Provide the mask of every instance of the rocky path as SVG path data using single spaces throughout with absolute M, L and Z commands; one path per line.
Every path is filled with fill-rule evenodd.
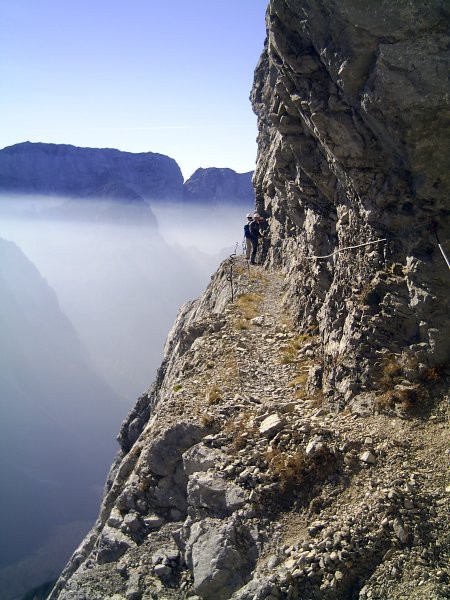
M 247 311 L 249 318 L 243 323 L 243 317 L 235 317 L 239 322 L 240 326 L 246 328 L 233 334 L 241 390 L 262 400 L 277 397 L 288 398 L 292 391 L 288 386 L 293 374 L 293 369 L 286 364 L 281 364 L 281 351 L 294 336 L 283 322 L 283 318 L 288 321 L 281 305 L 283 290 L 282 278 L 275 273 L 269 277 L 259 269 L 253 267 L 247 286 L 248 291 L 243 293 L 237 300 L 236 314 L 246 313 L 242 308 L 245 303 L 246 296 L 254 295 L 255 299 L 252 303 L 251 309 Z M 254 312 L 255 316 L 251 317 Z
M 301 334 L 294 331 L 292 318 L 283 305 L 283 293 L 284 281 L 282 275 L 276 271 L 268 273 L 258 267 L 253 267 L 248 271 L 245 262 L 241 260 L 240 265 L 241 279 L 239 283 L 239 294 L 234 305 L 229 306 L 230 317 L 226 326 L 227 330 L 226 339 L 231 342 L 236 359 L 237 369 L 237 384 L 236 391 L 255 398 L 260 402 L 268 404 L 275 400 L 279 403 L 294 401 L 303 404 L 295 394 L 305 381 L 314 356 L 314 336 L 305 333 Z
M 237 300 L 226 309 L 226 321 L 212 345 L 206 339 L 202 349 L 204 363 L 213 362 L 215 368 L 209 371 L 209 387 L 212 380 L 219 396 L 205 410 L 220 420 L 220 432 L 211 438 L 210 444 L 226 452 L 229 458 L 223 466 L 228 478 L 249 490 L 254 508 L 241 514 L 250 518 L 254 512 L 268 518 L 265 545 L 257 566 L 261 573 L 277 573 L 281 580 L 294 577 L 300 589 L 311 592 L 310 583 L 322 579 L 319 587 L 324 596 L 347 597 L 344 587 L 357 577 L 368 580 L 359 598 L 427 598 L 445 598 L 449 591 L 445 562 L 448 552 L 448 527 L 442 523 L 443 509 L 448 506 L 443 483 L 445 467 L 438 458 L 438 447 L 442 454 L 448 429 L 445 403 L 436 406 L 436 416 L 428 423 L 388 417 L 382 414 L 363 417 L 349 413 L 331 414 L 314 384 L 320 366 L 319 345 L 314 333 L 295 330 L 291 316 L 283 310 L 283 274 L 254 268 L 249 272 L 242 261 L 236 270 L 240 273 Z M 343 556 L 348 546 L 348 560 L 328 560 L 329 555 Z M 231 355 L 235 364 L 235 369 L 224 369 Z M 342 534 L 348 545 L 333 541 Z M 421 583 L 417 588 L 411 582 L 412 575 Z M 302 478 L 292 471 L 303 468 Z M 292 585 L 283 588 L 295 595 Z M 296 487 L 308 486 L 307 494 Z

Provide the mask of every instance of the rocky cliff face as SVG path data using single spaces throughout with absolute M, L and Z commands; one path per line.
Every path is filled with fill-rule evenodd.
M 193 202 L 213 204 L 221 203 L 248 204 L 250 208 L 254 205 L 254 190 L 252 184 L 252 178 L 253 172 L 241 173 L 237 173 L 231 169 L 225 168 L 199 168 L 194 173 L 184 184 L 184 200 L 188 202 Z
M 68 145 L 24 142 L 0 150 L 0 192 L 48 194 L 78 198 L 91 197 L 126 201 L 130 203 L 146 200 L 181 200 L 183 191 L 183 178 L 177 163 L 169 157 L 154 153 L 130 153 L 112 149 L 80 148 Z
M 51 597 L 68 600 L 77 598 L 245 600 L 387 598 L 448 598 L 448 497 L 440 454 L 447 434 L 448 392 L 448 306 L 445 292 L 449 274 L 435 239 L 448 240 L 446 175 L 442 170 L 445 93 L 441 75 L 446 14 L 443 2 L 366 2 L 323 0 L 271 0 L 267 15 L 268 41 L 256 71 L 252 99 L 259 118 L 259 156 L 254 180 L 258 210 L 267 217 L 268 235 L 261 249 L 265 267 L 249 269 L 242 257 L 233 261 L 233 303 L 230 288 L 231 264 L 223 264 L 200 299 L 182 308 L 167 343 L 165 358 L 154 386 L 140 398 L 120 431 L 121 453 L 111 471 L 97 525 L 72 558 Z
M 297 316 L 303 327 L 318 328 L 323 344 L 323 381 L 325 393 L 344 404 L 359 394 L 376 389 L 381 375 L 373 369 L 384 353 L 395 354 L 405 375 L 411 360 L 423 369 L 443 363 L 449 357 L 448 320 L 448 268 L 440 253 L 434 231 L 444 240 L 449 238 L 448 172 L 442 164 L 449 152 L 446 68 L 448 64 L 448 4 L 442 1 L 381 3 L 345 1 L 270 1 L 267 17 L 268 41 L 256 71 L 252 100 L 259 122 L 259 155 L 254 180 L 259 211 L 270 218 L 272 241 L 268 262 L 288 269 L 290 284 L 289 301 L 297 306 Z M 338 252 L 341 248 L 375 241 L 368 246 Z

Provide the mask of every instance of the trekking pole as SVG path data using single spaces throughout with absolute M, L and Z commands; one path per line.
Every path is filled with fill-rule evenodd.
M 230 268 L 229 273 L 227 277 L 227 279 L 230 283 L 231 291 L 231 301 L 233 304 L 234 300 L 234 296 L 233 275 L 233 266 L 239 242 L 237 242 L 235 247 L 234 254 L 233 252 L 230 256 L 229 254 L 229 260 Z

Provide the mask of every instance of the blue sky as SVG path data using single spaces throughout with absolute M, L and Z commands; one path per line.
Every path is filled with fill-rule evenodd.
M 113 147 L 132 152 L 152 151 L 169 155 L 176 159 L 187 179 L 197 167 L 226 166 L 241 172 L 253 169 L 256 156 L 256 120 L 248 100 L 255 67 L 262 49 L 265 35 L 264 16 L 268 0 L 35 0 L 0 0 L 0 148 L 23 141 L 63 143 L 92 147 Z

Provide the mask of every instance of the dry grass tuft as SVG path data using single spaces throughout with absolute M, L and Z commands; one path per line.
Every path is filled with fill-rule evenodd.
M 427 369 L 422 375 L 421 379 L 425 383 L 436 383 L 442 380 L 444 376 L 446 368 L 446 365 L 442 364 L 443 365 L 436 365 Z
M 218 425 L 218 422 L 215 416 L 209 413 L 205 413 L 200 417 L 200 422 L 202 426 L 208 429 L 216 429 Z
M 324 400 L 324 395 L 322 390 L 318 390 L 318 391 L 314 393 L 315 394 L 309 397 L 310 401 L 310 406 L 315 408 L 319 408 L 323 406 Z
M 392 389 L 397 381 L 401 376 L 403 371 L 402 366 L 400 362 L 398 357 L 394 355 L 388 355 L 382 359 L 382 360 L 379 364 L 379 384 L 380 388 L 386 391 Z
M 424 391 L 422 387 L 418 385 L 414 386 L 415 387 L 389 390 L 379 396 L 375 401 L 375 408 L 380 412 L 402 411 L 408 413 L 414 413 L 419 411 L 423 408 L 422 401 L 425 397 Z
M 265 457 L 268 464 L 268 468 L 272 475 L 277 478 L 281 493 L 287 494 L 304 486 L 309 487 L 324 477 L 335 464 L 335 457 L 328 449 L 324 449 L 313 457 L 311 458 L 307 456 L 304 450 L 300 449 L 293 453 L 282 452 L 279 448 L 273 447 L 266 452 Z
M 295 387 L 298 385 L 304 385 L 306 382 L 308 378 L 308 374 L 307 372 L 303 372 L 299 374 L 293 379 L 288 383 L 289 387 Z
M 247 330 L 249 327 L 249 321 L 245 319 L 241 318 L 237 318 L 239 319 L 236 319 L 235 324 L 236 329 L 241 330 Z
M 281 364 L 291 364 L 297 361 L 298 357 L 298 351 L 308 342 L 313 340 L 315 336 L 308 333 L 298 334 L 295 338 L 289 340 L 288 345 L 283 348 L 281 352 L 281 356 L 280 360 Z
M 258 434 L 258 429 L 253 421 L 254 413 L 247 410 L 246 412 L 242 413 L 238 419 L 228 421 L 224 428 L 224 433 L 232 438 L 231 450 L 236 452 L 245 448 L 250 438 L 255 438 Z
M 239 313 L 242 318 L 249 320 L 257 316 L 259 313 L 260 306 L 263 299 L 262 295 L 254 293 L 249 293 L 245 294 L 238 296 L 235 303 L 237 307 Z
M 211 386 L 211 387 L 207 392 L 207 402 L 209 406 L 216 404 L 221 400 L 222 400 L 222 392 L 220 388 L 215 384 Z
M 277 448 L 271 448 L 266 452 L 265 456 L 270 471 L 273 476 L 277 477 L 281 492 L 285 493 L 296 488 L 304 483 L 308 473 L 308 459 L 303 450 L 299 450 L 293 454 L 289 454 L 282 452 Z

